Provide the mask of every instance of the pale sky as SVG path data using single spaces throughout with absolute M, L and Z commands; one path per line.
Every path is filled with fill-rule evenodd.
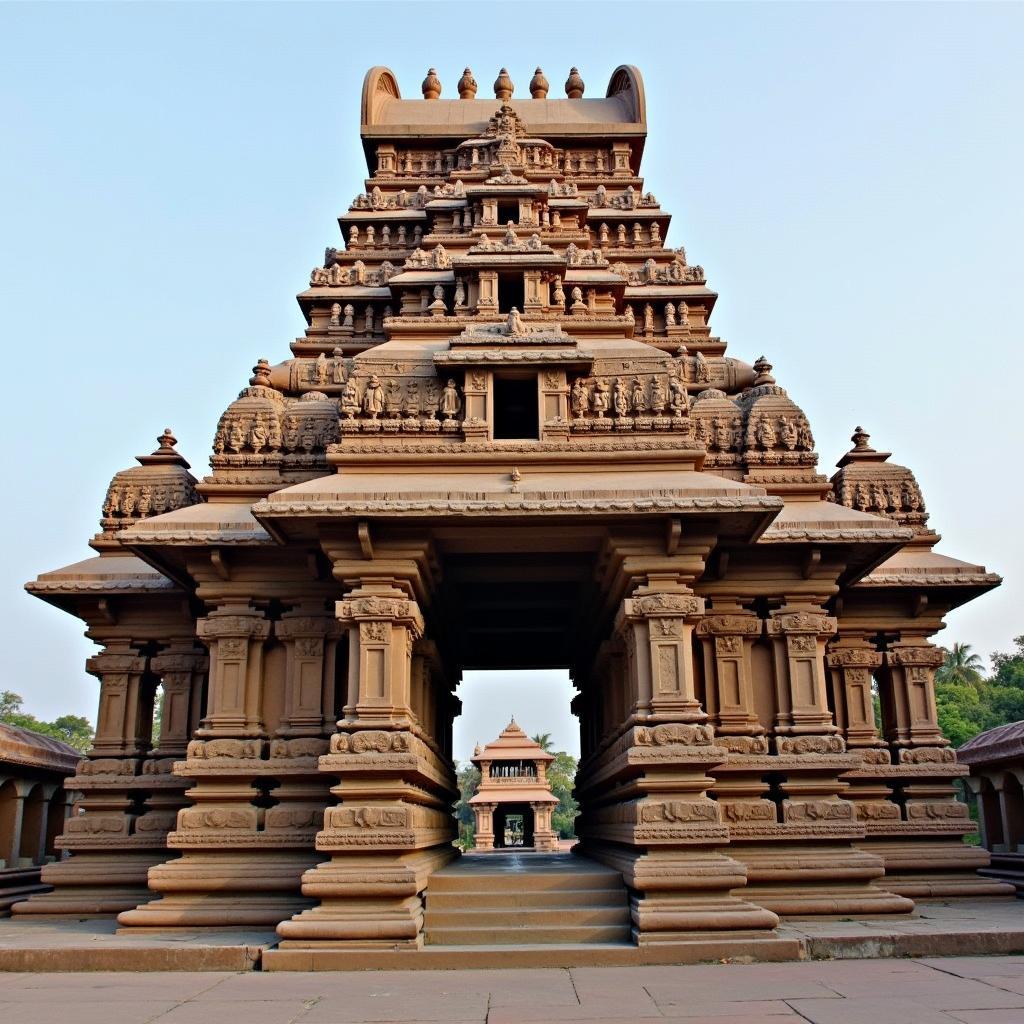
M 448 97 L 468 62 L 486 95 L 500 66 L 507 66 L 521 96 L 539 63 L 558 94 L 571 64 L 579 66 L 590 96 L 601 96 L 616 65 L 636 63 L 647 85 L 649 136 L 644 163 L 646 186 L 674 216 L 667 244 L 684 246 L 721 296 L 711 321 L 733 355 L 751 362 L 763 353 L 813 424 L 823 471 L 830 473 L 857 423 L 917 474 L 945 552 L 984 564 L 1006 577 L 1003 587 L 953 615 L 938 642 L 968 641 L 983 654 L 1006 649 L 1024 628 L 1019 405 L 1024 71 L 1024 9 L 1018 4 L 413 4 L 0 4 L 0 320 L 6 365 L 2 431 L 7 488 L 0 515 L 7 543 L 0 569 L 0 687 L 22 693 L 29 711 L 46 718 L 67 712 L 95 716 L 96 682 L 84 673 L 83 624 L 23 593 L 22 584 L 40 572 L 87 557 L 107 482 L 170 425 L 198 476 L 205 472 L 217 416 L 245 383 L 257 357 L 280 361 L 303 325 L 295 299 L 327 245 L 340 245 L 336 218 L 361 189 L 365 170 L 358 139 L 360 88 L 367 67 L 382 63 L 395 70 L 404 95 L 416 97 L 427 66 L 436 67 Z M 564 673 L 465 683 L 456 754 L 495 737 L 513 712 L 527 732 L 553 732 L 557 746 L 578 750 Z

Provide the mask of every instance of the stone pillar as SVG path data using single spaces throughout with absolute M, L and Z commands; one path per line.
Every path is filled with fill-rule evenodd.
M 11 781 L 13 789 L 13 798 L 9 812 L 8 828 L 0 838 L 0 860 L 6 868 L 17 868 L 28 866 L 22 862 L 21 850 L 23 831 L 25 802 L 35 783 L 30 779 L 15 779 Z
M 325 812 L 323 830 L 316 836 L 316 848 L 331 858 L 305 874 L 302 893 L 320 903 L 278 926 L 282 948 L 417 948 L 422 945 L 423 893 L 430 873 L 458 855 L 453 843 L 457 833 L 451 807 L 457 797 L 453 769 L 414 719 L 412 664 L 414 646 L 424 628 L 419 606 L 395 580 L 363 578 L 336 608 L 337 618 L 348 634 L 349 659 L 348 696 L 344 716 L 319 767 L 337 782 L 331 791 L 340 801 Z
M 69 856 L 42 868 L 42 881 L 55 889 L 12 907 L 15 914 L 97 916 L 111 915 L 152 897 L 147 887 L 147 871 L 166 856 L 162 836 L 158 842 L 137 827 L 152 783 L 140 772 L 151 743 L 154 680 L 147 676 L 147 662 L 128 641 L 110 642 L 101 653 L 88 659 L 86 669 L 101 681 L 94 746 L 78 765 L 77 774 L 65 781 L 65 788 L 82 794 L 56 845 Z
M 269 745 L 263 714 L 264 648 L 273 624 L 252 604 L 221 605 L 196 624 L 199 637 L 209 646 L 210 662 L 206 714 L 188 747 L 186 759 L 175 764 L 174 774 L 194 783 L 187 794 L 194 804 L 179 811 L 175 830 L 167 837 L 168 850 L 182 855 L 150 870 L 149 885 L 161 898 L 121 914 L 118 922 L 128 927 L 271 926 L 309 903 L 300 893 L 301 874 L 316 861 L 311 846 L 319 821 L 315 798 L 302 783 L 305 776 L 317 779 L 316 760 L 326 741 L 322 739 L 276 740 Z M 313 745 L 293 750 L 294 743 Z
M 136 834 L 147 837 L 154 849 L 166 850 L 167 836 L 175 826 L 178 811 L 190 803 L 184 794 L 189 781 L 173 773 L 175 761 L 185 758 L 189 740 L 200 719 L 203 689 L 207 678 L 209 660 L 204 650 L 190 636 L 172 640 L 168 647 L 150 661 L 150 670 L 161 682 L 163 697 L 160 728 L 157 744 L 143 764 L 142 772 L 150 788 L 144 812 L 136 823 Z
M 701 620 L 697 628 L 703 653 L 707 711 L 716 736 L 715 743 L 730 752 L 728 759 L 710 771 L 715 781 L 713 792 L 720 804 L 732 840 L 759 836 L 765 825 L 777 822 L 777 806 L 767 797 L 770 787 L 765 777 L 768 766 L 768 741 L 755 709 L 751 655 L 754 642 L 762 635 L 763 623 L 757 616 L 738 607 L 721 609 L 723 602 L 716 600 L 716 611 Z
M 882 655 L 861 636 L 846 635 L 830 646 L 826 659 L 837 725 L 849 751 L 855 751 L 861 755 L 861 764 L 842 777 L 850 786 L 846 796 L 855 805 L 857 817 L 868 835 L 884 831 L 888 824 L 900 817 L 899 806 L 892 801 L 890 753 L 879 733 L 874 710 L 872 680 L 882 663 Z
M 860 764 L 860 756 L 848 753 L 828 705 L 824 645 L 836 630 L 836 621 L 816 606 L 786 604 L 769 615 L 764 628 L 771 645 L 776 709 L 770 737 L 775 756 L 744 756 L 745 767 L 760 762 L 761 781 L 776 780 L 777 810 L 772 817 L 742 819 L 729 827 L 734 840 L 730 853 L 747 866 L 747 897 L 781 914 L 873 914 L 910 912 L 914 904 L 872 884 L 884 874 L 882 860 L 856 847 L 865 832 L 846 793 L 849 784 L 840 777 Z
M 583 852 L 621 871 L 632 892 L 631 905 L 634 939 L 640 944 L 677 941 L 696 931 L 774 928 L 776 915 L 731 894 L 745 884 L 744 868 L 721 851 L 729 841 L 720 806 L 706 795 L 712 783 L 706 771 L 725 761 L 729 753 L 714 742 L 714 734 L 696 697 L 692 648 L 694 623 L 702 616 L 703 602 L 684 585 L 661 579 L 641 586 L 622 602 L 614 627 L 625 647 L 624 683 L 628 690 L 626 720 L 602 740 L 597 752 L 581 766 L 576 786 L 587 809 L 579 829 Z
M 496 804 L 487 803 L 475 805 L 473 809 L 475 817 L 475 850 L 490 850 L 494 848 L 494 826 L 493 815 L 496 808 Z
M 886 866 L 885 889 L 913 898 L 924 898 L 1013 894 L 1012 885 L 978 875 L 976 870 L 989 866 L 990 856 L 984 849 L 963 844 L 963 836 L 976 830 L 966 805 L 958 800 L 954 780 L 968 776 L 968 769 L 957 762 L 956 756 L 938 725 L 933 675 L 944 659 L 941 651 L 922 636 L 902 634 L 885 652 L 879 675 L 884 715 L 884 736 L 894 761 L 887 774 L 899 815 L 870 830 L 864 846 L 882 857 Z
M 551 820 L 553 811 L 557 805 L 543 802 L 537 802 L 529 804 L 534 813 L 534 847 L 537 851 L 548 852 L 555 852 L 558 847 L 558 837 L 553 829 Z

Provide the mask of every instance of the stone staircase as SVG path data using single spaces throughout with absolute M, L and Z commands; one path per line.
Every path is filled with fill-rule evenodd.
M 432 875 L 426 893 L 424 932 L 427 946 L 508 946 L 606 944 L 631 944 L 628 893 L 618 872 L 572 854 L 499 853 L 469 854 Z

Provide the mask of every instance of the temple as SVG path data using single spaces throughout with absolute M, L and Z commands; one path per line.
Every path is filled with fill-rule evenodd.
M 371 68 L 363 85 L 361 135 L 368 173 L 298 301 L 307 326 L 282 362 L 262 360 L 214 429 L 209 475 L 193 477 L 170 432 L 109 484 L 91 558 L 40 576 L 27 590 L 81 619 L 99 650 L 85 666 L 100 684 L 95 745 L 66 785 L 80 795 L 59 841 L 65 858 L 42 869 L 50 891 L 15 905 L 15 915 L 116 914 L 122 928 L 276 926 L 283 950 L 416 949 L 432 939 L 423 917 L 432 875 L 457 859 L 452 725 L 463 670 L 569 669 L 581 732 L 576 863 L 626 887 L 632 943 L 673 943 L 701 934 L 771 935 L 781 915 L 909 914 L 916 899 L 1013 893 L 1006 883 L 979 875 L 990 855 L 962 841 L 974 828 L 954 786 L 966 772 L 938 726 L 933 683 L 945 615 L 1000 583 L 982 567 L 940 554 L 916 477 L 857 429 L 832 478 L 820 473 L 810 422 L 763 358 L 737 359 L 709 326 L 717 295 L 682 247 L 667 247 L 671 220 L 641 176 L 647 112 L 641 73 L 623 65 L 594 99 L 575 68 L 556 98 L 539 68 L 522 99 L 504 69 L 485 99 L 467 68 L 449 100 L 435 71 L 409 100 L 388 68 Z M 546 820 L 535 807 L 534 842 L 550 842 Z M 163 694 L 159 736 L 152 742 L 154 698 Z
M 495 741 L 475 750 L 472 762 L 480 770 L 481 780 L 477 791 L 469 802 L 475 814 L 475 850 L 485 850 L 516 846 L 543 852 L 557 850 L 557 836 L 552 829 L 551 814 L 558 803 L 546 774 L 548 764 L 555 759 L 535 741 L 529 738 L 513 719 Z

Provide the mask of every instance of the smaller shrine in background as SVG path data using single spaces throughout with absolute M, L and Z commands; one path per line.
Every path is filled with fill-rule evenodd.
M 530 848 L 540 852 L 556 850 L 558 838 L 551 824 L 552 812 L 558 803 L 547 777 L 547 765 L 555 758 L 526 735 L 513 718 L 496 740 L 482 748 L 476 747 L 472 761 L 480 769 L 481 779 L 477 793 L 469 801 L 475 816 L 475 850 Z
M 1024 721 L 1017 721 L 987 730 L 969 740 L 957 750 L 958 760 L 969 767 L 970 775 L 965 781 L 977 804 L 981 845 L 991 852 L 991 865 L 980 870 L 980 874 L 1016 885 L 1019 895 L 1024 894 Z

